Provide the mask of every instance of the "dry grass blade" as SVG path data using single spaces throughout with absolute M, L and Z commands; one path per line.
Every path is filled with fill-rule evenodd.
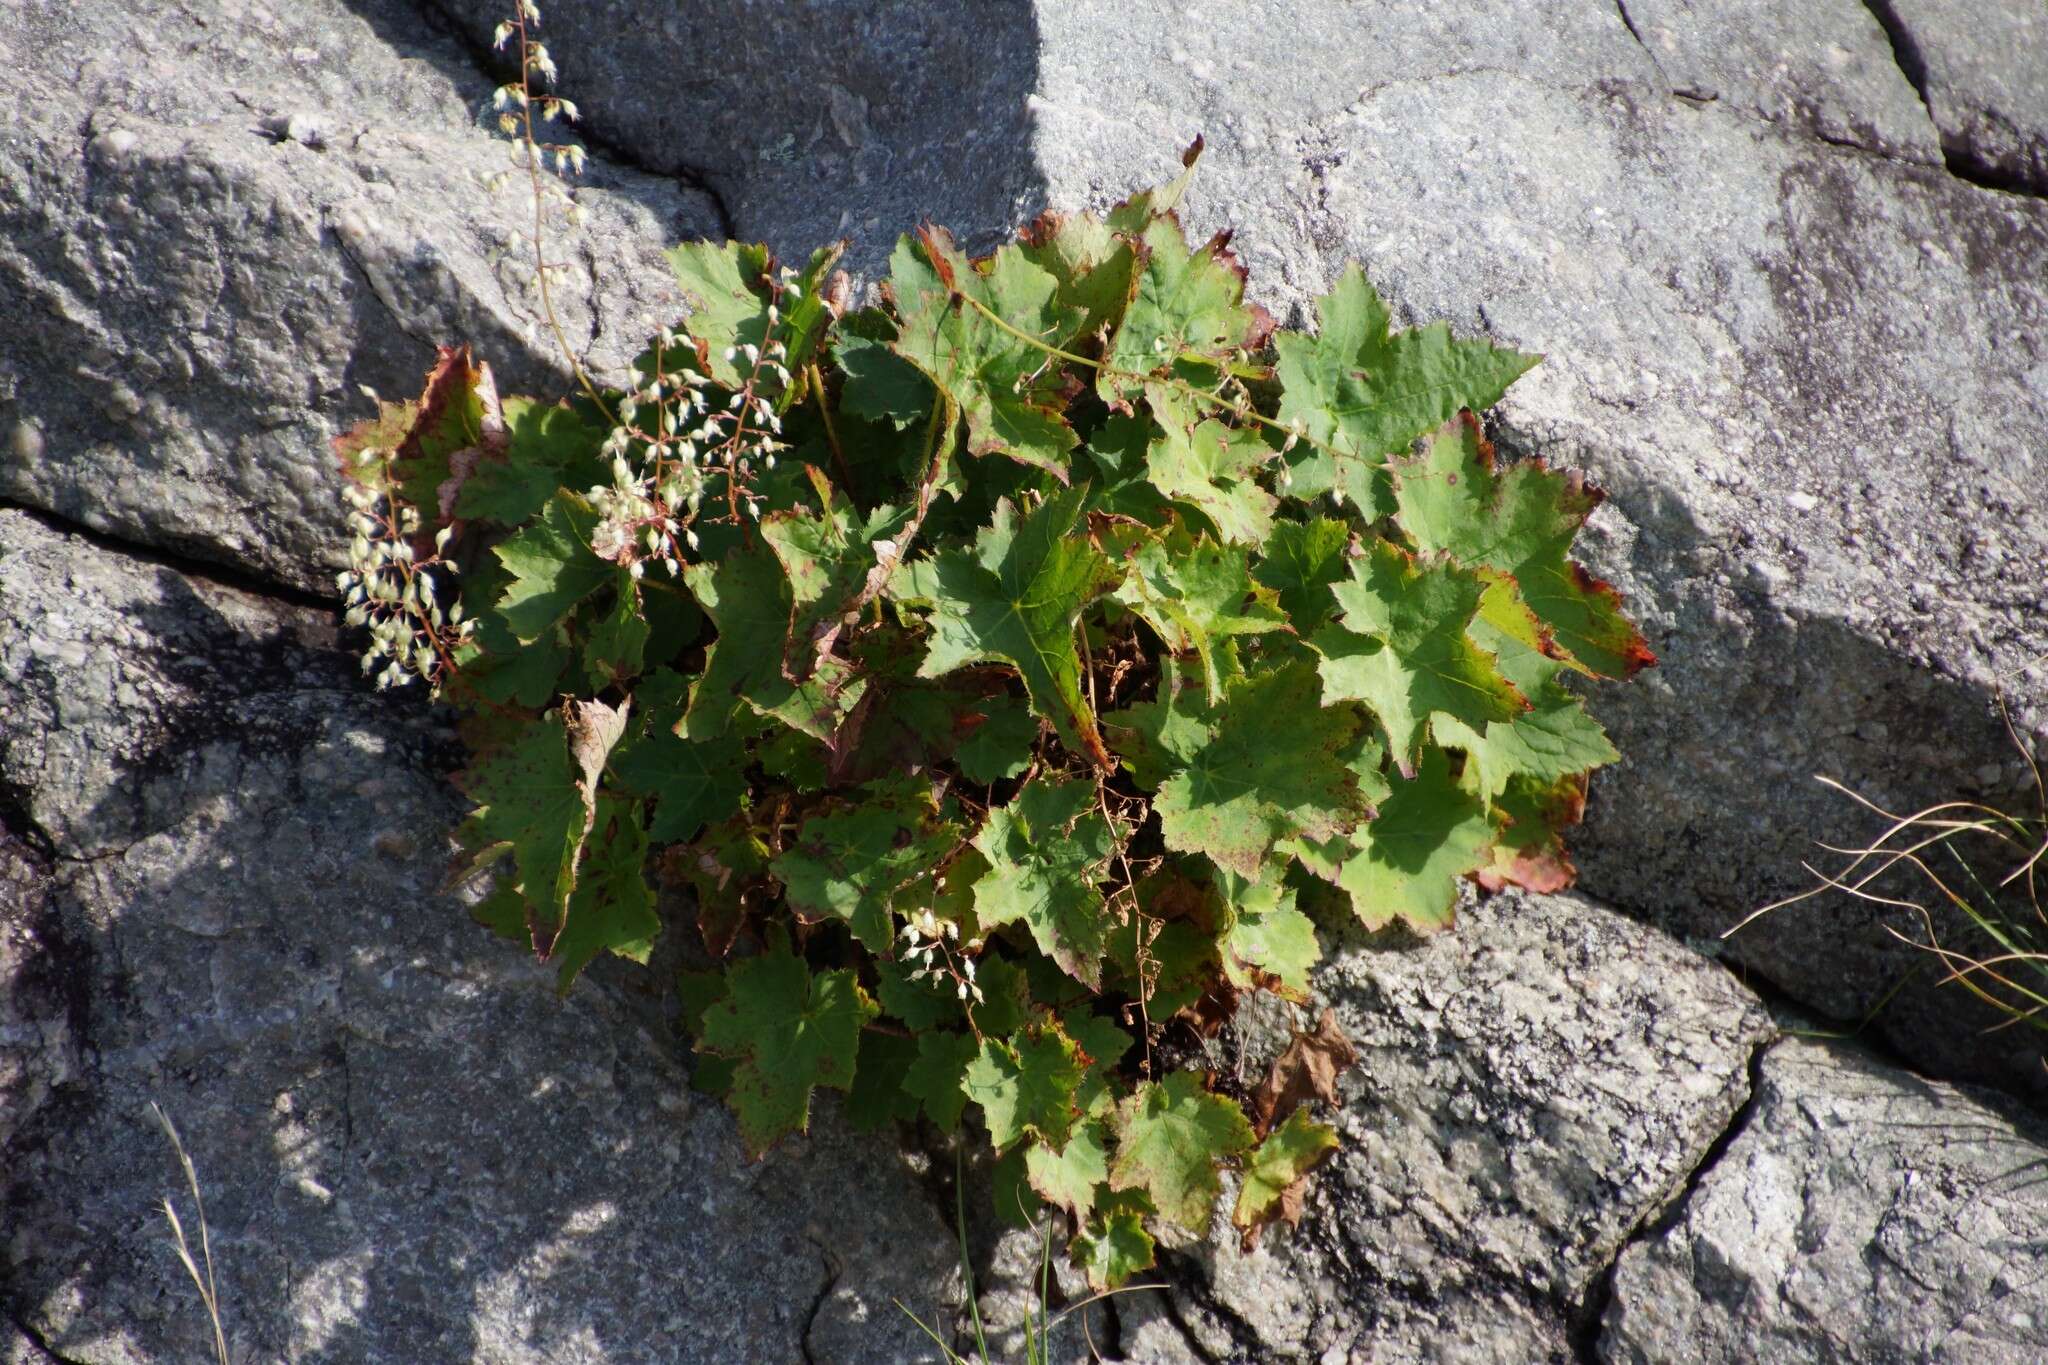
M 2007 730 L 2032 776 L 2040 813 L 2031 817 L 2016 816 L 1986 803 L 1962 800 L 1937 803 L 1909 815 L 1898 815 L 1830 777 L 1815 778 L 1887 822 L 1879 836 L 1863 847 L 1820 846 L 1848 861 L 1832 874 L 1802 863 L 1815 885 L 1754 911 L 1722 936 L 1727 937 L 1764 915 L 1833 890 L 1865 903 L 1911 911 L 1919 918 L 1923 939 L 1886 924 L 1890 935 L 1932 955 L 1946 970 L 1940 984 L 1955 984 L 2009 1017 L 1990 1032 L 2020 1024 L 2048 1028 L 2048 924 L 2034 874 L 2048 856 L 2048 783 L 2007 717 Z M 1927 901 L 1879 891 L 1875 883 L 1902 868 L 1910 871 L 1997 948 L 1995 952 L 1965 951 L 1942 941 Z M 1987 879 L 1978 869 L 1987 848 L 2018 861 L 2003 875 Z M 2010 896 L 2016 887 L 2029 913 L 2021 913 Z M 1968 855 L 1960 845 L 1967 839 L 1977 845 Z
M 174 1125 L 160 1105 L 152 1102 L 150 1108 L 172 1145 L 190 1194 L 194 1201 L 199 1231 L 201 1265 L 194 1257 L 181 1220 L 171 1199 L 167 1195 L 161 1203 L 172 1237 L 173 1247 L 192 1281 L 207 1312 L 213 1335 L 218 1365 L 231 1365 L 225 1339 L 203 1198 L 195 1167 Z

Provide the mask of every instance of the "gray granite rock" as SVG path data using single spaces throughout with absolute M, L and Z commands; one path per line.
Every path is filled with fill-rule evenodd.
M 1861 0 L 1809 0 L 1790 6 L 1770 0 L 1620 0 L 1624 20 L 1650 54 L 1668 88 L 1687 100 L 1720 102 L 1736 110 L 1792 126 L 1826 141 L 1932 165 L 1942 164 L 1941 144 L 1914 87 L 1904 80 L 1884 29 Z
M 2030 0 L 1868 0 L 1891 37 L 1900 62 L 1921 94 L 1952 167 L 1983 182 L 2038 196 L 2048 193 L 2048 10 Z
M 1040 203 L 1028 99 L 1039 81 L 1042 43 L 1035 6 L 1012 0 L 800 0 L 766 6 L 742 0 L 582 0 L 543 8 L 543 36 L 561 67 L 563 88 L 582 105 L 593 129 L 644 168 L 699 176 L 718 191 L 740 237 L 767 242 L 795 261 L 838 237 L 856 242 L 852 264 L 870 271 L 899 234 L 926 219 L 952 226 L 976 247 L 991 247 Z M 497 0 L 425 0 L 453 18 L 474 42 L 485 44 L 511 7 Z
M 1871 836 L 1863 811 L 1811 780 L 1824 772 L 1896 810 L 1964 794 L 2019 801 L 2027 779 L 1990 702 L 2002 687 L 2023 734 L 2048 737 L 2048 668 L 2035 666 L 2048 599 L 2048 520 L 2035 515 L 2048 468 L 2048 203 L 1983 189 L 1934 168 L 1820 140 L 1803 120 L 1765 118 L 1736 99 L 1678 99 L 1615 9 L 1570 6 L 1556 24 L 1523 6 L 1413 7 L 1223 11 L 1195 32 L 1131 9 L 1047 8 L 1038 125 L 1049 198 L 1063 205 L 1106 201 L 1161 177 L 1176 147 L 1202 130 L 1210 142 L 1189 210 L 1197 232 L 1234 224 L 1256 294 L 1296 319 L 1344 261 L 1355 258 L 1407 319 L 1437 320 L 1547 355 L 1498 410 L 1503 446 L 1584 470 L 1612 496 L 1580 544 L 1596 572 L 1622 587 L 1663 663 L 1631 684 L 1589 690 L 1625 761 L 1598 777 L 1580 851 L 1586 889 L 1708 947 L 1751 910 L 1808 885 L 1813 843 Z M 1817 903 L 1758 922 L 1726 946 L 1736 959 L 1831 1016 L 1860 1019 L 1920 960 L 1886 931 L 1918 924 L 1862 906 Z M 1919 1066 L 2041 1089 L 2038 1040 L 1977 1034 L 1987 1019 L 1921 971 L 1878 1021 Z M 1883 83 L 1866 16 L 1820 5 L 1792 28 L 1861 55 L 1863 79 L 1820 91 L 1812 117 L 1845 126 L 1898 120 L 1905 76 Z M 1281 43 L 1349 26 L 1372 42 L 1303 42 L 1291 67 L 1279 65 Z
M 1670 1218 L 1623 1252 L 1598 1345 L 1608 1362 L 1903 1361 L 2028 1365 L 2048 1357 L 2048 1125 L 2003 1100 L 1914 1077 L 1850 1048 L 1788 1038 L 1764 1055 L 1755 1098 L 1736 1135 Z
M 1686 1180 L 1747 1098 L 1751 1053 L 1775 1031 L 1761 1005 L 1727 973 L 1652 930 L 1578 896 L 1504 896 L 1466 909 L 1457 932 L 1408 948 L 1341 947 L 1315 979 L 1361 1056 L 1342 1082 L 1341 1148 L 1314 1178 L 1303 1224 L 1243 1253 L 1226 1229 L 1181 1254 L 1191 1294 L 1219 1315 L 1222 1331 L 1202 1345 L 1213 1355 L 1259 1360 L 1513 1362 L 1573 1359 L 1572 1334 L 1591 1312 L 1607 1267 L 1629 1237 L 1683 1191 Z M 1265 1011 L 1224 1066 L 1255 1078 L 1286 1035 L 1275 1011 Z
M 55 928 L 48 915 L 48 859 L 0 819 L 0 1152 L 5 1150 L 10 1139 L 57 1090 L 77 1077 L 80 1067 L 77 1040 L 71 1025 L 74 1009 L 81 1004 L 75 983 L 52 969 L 56 960 L 43 941 Z
M 147 1105 L 159 1101 L 180 1127 L 202 1183 L 235 1358 L 370 1362 L 933 1360 L 893 1298 L 932 1314 L 959 1296 L 953 1241 L 915 1173 L 884 1145 L 849 1138 L 827 1105 L 808 1138 L 748 1165 L 723 1107 L 694 1096 L 641 973 L 599 978 L 557 1001 L 548 976 L 466 921 L 461 905 L 435 892 L 456 804 L 432 755 L 446 741 L 426 718 L 366 692 L 332 644 L 327 614 L 270 602 L 48 529 L 26 513 L 0 509 L 0 765 L 54 845 L 42 961 L 5 967 L 9 1011 L 23 975 L 54 974 L 76 991 L 76 1046 L 86 1061 L 53 1082 L 0 1153 L 0 1310 L 69 1362 L 183 1362 L 208 1356 L 202 1314 L 166 1244 L 156 1202 L 180 1181 Z M 17 1043 L 10 1014 L 0 1059 Z
M 533 272 L 512 235 L 532 228 L 523 180 L 491 194 L 479 179 L 503 167 L 510 146 L 476 121 L 491 87 L 457 43 L 437 35 L 401 0 L 76 4 L 69 0 L 26 0 L 0 14 L 0 294 L 8 299 L 8 325 L 0 331 L 0 498 L 51 510 L 100 531 L 240 566 L 299 587 L 330 592 L 343 541 L 328 470 L 330 438 L 373 410 L 363 385 L 392 397 L 416 395 L 437 343 L 474 342 L 511 386 L 560 391 L 567 370 L 529 286 Z M 658 251 L 668 241 L 717 231 L 710 200 L 669 180 L 599 163 L 576 193 L 587 224 L 554 229 L 557 309 L 570 344 L 600 368 L 621 364 L 680 303 Z
M 1823 772 L 1894 808 L 1964 795 L 2018 800 L 2027 776 L 1991 706 L 2000 688 L 2033 743 L 2048 737 L 2048 668 L 2033 667 L 2048 601 L 2048 520 L 2032 515 L 2048 475 L 2048 202 L 1984 189 L 1943 168 L 1941 134 L 1873 14 L 1849 0 L 1783 8 L 1740 0 L 1641 0 L 1623 5 L 1277 3 L 1190 11 L 1155 0 L 1111 7 L 1047 2 L 1005 10 L 990 45 L 1036 47 L 1024 115 L 1009 85 L 961 78 L 940 112 L 963 130 L 1014 129 L 1038 183 L 1019 200 L 1006 160 L 930 210 L 984 242 L 1038 207 L 1099 206 L 1167 176 L 1198 132 L 1210 148 L 1186 212 L 1199 233 L 1231 226 L 1260 300 L 1297 321 L 1346 260 L 1357 258 L 1406 319 L 1436 320 L 1548 355 L 1500 409 L 1501 445 L 1586 470 L 1612 497 L 1582 544 L 1596 571 L 1624 588 L 1664 665 L 1635 684 L 1591 693 L 1627 761 L 1599 779 L 1581 853 L 1588 889 L 1711 950 L 1747 912 L 1808 885 L 1813 844 L 1870 834 L 1854 805 L 1811 780 Z M 739 88 L 762 88 L 799 42 L 672 24 L 618 26 L 603 5 L 561 24 L 586 73 L 565 76 L 637 158 L 699 156 L 638 70 L 650 45 L 706 42 Z M 1915 921 L 1837 902 L 1761 920 L 1727 946 L 1735 959 L 1830 1016 L 1860 1019 L 1921 961 L 1889 932 Z M 1921 972 L 1891 1002 L 1879 1024 L 1920 1066 L 2040 1090 L 2039 1048 L 2012 1032 L 1982 1043 L 1983 1016 Z M 853 219 L 851 261 L 873 272 L 913 213 L 855 176 Z M 867 157 L 934 165 L 914 61 Z M 733 192 L 738 230 L 795 251 L 816 240 L 816 208 Z M 1957 60 L 2022 63 L 2026 37 L 1987 29 L 1946 39 Z M 814 182 L 847 193 L 845 167 L 820 161 Z M 875 52 L 899 57 L 890 21 L 875 17 Z M 858 51 L 824 54 L 826 73 L 858 68 Z M 481 24 L 485 0 L 454 5 Z

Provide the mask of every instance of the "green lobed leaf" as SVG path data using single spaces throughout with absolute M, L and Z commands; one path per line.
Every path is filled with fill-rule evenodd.
M 1327 518 L 1314 518 L 1299 522 L 1288 521 L 1277 524 L 1264 546 L 1262 556 L 1252 573 L 1258 582 L 1277 593 L 1282 611 L 1297 633 L 1307 638 L 1329 623 L 1336 611 L 1336 602 L 1330 588 L 1351 576 L 1347 551 L 1352 532 L 1345 523 Z
M 1150 1268 L 1155 1264 L 1155 1243 L 1145 1226 L 1145 1211 L 1139 1208 L 1120 1208 L 1103 1211 L 1087 1224 L 1073 1244 L 1073 1260 L 1084 1271 L 1091 1287 L 1099 1293 L 1120 1287 L 1134 1274 Z
M 962 1033 L 925 1031 L 919 1033 L 916 1042 L 916 1057 L 902 1080 L 905 1093 L 922 1102 L 925 1112 L 942 1132 L 952 1133 L 957 1127 L 968 1099 L 965 1088 L 967 1070 L 979 1054 L 980 1046 L 972 1035 Z
M 553 943 L 551 960 L 558 964 L 557 992 L 565 995 L 580 972 L 603 951 L 645 964 L 661 926 L 645 876 L 649 842 L 638 804 L 603 796 L 597 799 L 595 820 L 578 872 L 578 879 L 560 930 Z
M 1196 510 L 1225 542 L 1258 546 L 1274 532 L 1278 499 L 1257 482 L 1258 473 L 1275 458 L 1273 449 L 1251 428 L 1227 426 L 1176 389 L 1157 383 L 1146 386 L 1147 400 L 1162 430 L 1146 451 L 1146 470 L 1150 482 L 1162 496 Z
M 906 1080 L 918 1056 L 918 1040 L 895 1034 L 869 1030 L 861 1033 L 853 1083 L 845 1107 L 849 1126 L 858 1132 L 875 1133 L 896 1123 L 913 1120 L 919 1111 L 919 1099 L 907 1089 Z
M 1340 1146 L 1336 1130 L 1311 1120 L 1305 1107 L 1295 1109 L 1287 1120 L 1266 1137 L 1248 1161 L 1232 1217 L 1233 1224 L 1254 1238 L 1259 1230 L 1275 1221 L 1298 1222 L 1301 1212 L 1302 1189 L 1309 1173 Z
M 1024 786 L 1007 806 L 993 809 L 973 842 L 991 868 L 974 886 L 974 912 L 985 929 L 1020 921 L 1029 929 L 1040 950 L 1092 990 L 1100 984 L 1100 959 L 1109 929 L 1109 915 L 1096 885 L 1118 844 L 1118 834 L 1098 809 L 1095 784 L 1084 780 L 1053 782 L 1038 780 Z
M 1296 1001 L 1306 1002 L 1310 992 L 1309 972 L 1321 955 L 1311 919 L 1297 907 L 1295 891 L 1283 883 L 1279 868 L 1267 867 L 1263 881 L 1251 881 L 1220 869 L 1216 877 L 1217 888 L 1229 909 L 1228 924 L 1221 936 L 1220 957 L 1225 977 L 1240 989 L 1265 987 Z
M 836 498 L 821 475 L 813 478 L 823 504 L 822 510 L 788 509 L 762 518 L 760 534 L 786 574 L 791 605 L 783 649 L 782 672 L 791 679 L 806 680 L 818 668 L 818 655 L 830 652 L 843 626 L 843 616 L 859 599 L 877 597 L 897 559 L 894 538 L 901 532 L 910 514 L 885 506 L 862 518 L 843 498 Z
M 1174 1072 L 1162 1081 L 1144 1084 L 1118 1108 L 1117 1153 L 1109 1176 L 1112 1189 L 1143 1189 L 1162 1215 L 1195 1232 L 1205 1231 L 1220 1184 L 1217 1165 L 1250 1147 L 1255 1139 L 1250 1124 L 1235 1101 L 1203 1091 L 1199 1077 L 1190 1072 Z
M 1396 462 L 1394 485 L 1400 523 L 1423 551 L 1447 551 L 1467 566 L 1494 569 L 1513 578 L 1524 601 L 1549 631 L 1546 652 L 1591 674 L 1620 678 L 1656 662 L 1642 637 L 1622 612 L 1619 593 L 1568 557 L 1573 538 L 1604 496 L 1575 476 L 1560 475 L 1533 459 L 1497 472 L 1491 447 L 1482 436 L 1476 419 L 1467 411 L 1435 433 L 1417 459 Z
M 1145 620 L 1173 653 L 1194 653 L 1200 661 L 1211 705 L 1222 701 L 1225 671 L 1216 660 L 1220 644 L 1231 637 L 1257 635 L 1290 629 L 1274 593 L 1251 579 L 1247 551 L 1173 533 L 1161 539 L 1144 539 L 1127 553 L 1128 576 L 1114 596 Z
M 586 403 L 543 404 L 524 397 L 506 397 L 502 405 L 505 436 L 502 458 L 481 459 L 462 484 L 454 509 L 459 517 L 491 520 L 510 527 L 522 526 L 540 513 L 558 489 L 588 489 L 609 478 L 598 451 L 609 432 L 603 418 Z
M 899 317 L 899 333 L 892 349 L 954 398 L 966 423 L 970 454 L 1001 453 L 1064 478 L 1070 452 L 1078 439 L 1061 412 L 1060 375 L 1043 346 L 1065 348 L 1083 319 L 1079 311 L 1059 306 L 1057 281 L 1016 246 L 1004 247 L 983 263 L 971 263 L 943 229 L 927 228 L 915 239 L 903 237 L 892 257 L 889 291 Z M 971 304 L 955 300 L 973 300 L 1006 321 L 1001 326 Z M 1044 344 L 1035 345 L 1019 336 L 1020 331 Z
M 496 546 L 495 553 L 511 578 L 497 604 L 498 613 L 520 642 L 531 643 L 570 614 L 586 598 L 614 580 L 616 565 L 598 557 L 590 548 L 600 515 L 583 496 L 561 489 L 549 500 L 538 522 Z
M 702 370 L 728 389 L 738 389 L 746 377 L 726 352 L 742 344 L 761 345 L 767 335 L 769 294 L 764 281 L 771 260 L 765 247 L 728 241 L 720 244 L 703 241 L 682 243 L 666 253 L 689 308 L 688 331 L 699 343 L 697 352 Z
M 787 575 L 772 554 L 756 549 L 736 552 L 715 564 L 694 563 L 684 570 L 684 579 L 718 632 L 684 718 L 684 731 L 694 740 L 714 739 L 727 731 L 735 705 L 743 703 L 816 739 L 829 740 L 865 685 L 840 660 L 828 659 L 802 684 L 791 682 L 783 667 L 794 603 Z
M 862 945 L 877 954 L 887 954 L 894 934 L 890 905 L 897 891 L 933 871 L 961 842 L 959 827 L 942 819 L 928 781 L 870 784 L 856 803 L 805 820 L 788 850 L 775 859 L 770 870 L 783 882 L 789 907 L 806 920 L 837 919 L 845 922 Z
M 1074 532 L 1087 496 L 1085 487 L 1053 496 L 1021 517 L 1010 502 L 999 504 L 992 524 L 977 533 L 973 554 L 953 549 L 906 566 L 899 576 L 898 597 L 930 609 L 931 640 L 919 676 L 936 677 L 970 664 L 993 661 L 1011 664 L 1022 678 L 1034 712 L 1052 722 L 1067 745 L 1106 767 L 1111 765 L 1082 687 L 1075 628 L 1083 609 L 1116 585 L 1119 576 L 1113 564 Z
M 975 1059 L 966 1069 L 963 1086 L 966 1096 L 980 1106 L 996 1149 L 1006 1150 L 1029 1132 L 1057 1146 L 1064 1146 L 1074 1128 L 1074 1100 L 1083 1072 L 1075 1046 L 1057 1027 L 1040 1025 L 1017 1032 L 1008 1043 L 985 1037 Z
M 1326 627 L 1311 641 L 1321 656 L 1324 701 L 1353 700 L 1365 702 L 1381 720 L 1398 764 L 1407 771 L 1423 749 L 1431 719 L 1441 713 L 1474 727 L 1515 717 L 1528 708 L 1527 700 L 1500 674 L 1493 659 L 1471 641 L 1467 633 L 1486 585 L 1477 575 L 1448 562 L 1423 562 L 1384 541 L 1374 541 L 1367 555 L 1351 564 L 1350 577 L 1332 589 L 1341 610 L 1342 627 Z
M 703 741 L 690 741 L 675 734 L 689 682 L 670 669 L 662 669 L 642 680 L 634 695 L 640 706 L 635 729 L 612 755 L 610 777 L 627 792 L 653 798 L 654 806 L 648 836 L 653 843 L 685 842 L 696 837 L 706 824 L 721 822 L 739 811 L 747 789 L 741 739 L 730 734 Z
M 463 777 L 464 790 L 477 807 L 463 827 L 462 840 L 467 847 L 484 852 L 510 850 L 524 899 L 533 906 L 536 948 L 549 944 L 575 889 L 577 861 L 586 835 L 595 817 L 594 799 L 571 758 L 564 713 L 556 710 L 526 724 L 514 740 L 487 756 Z
M 1106 1125 L 1099 1120 L 1089 1120 L 1076 1125 L 1064 1145 L 1035 1141 L 1024 1148 L 1026 1174 L 1031 1187 L 1048 1203 L 1065 1209 L 1078 1218 L 1086 1218 L 1094 1206 L 1098 1186 L 1106 1182 L 1109 1174 Z
M 1547 636 L 1521 600 L 1512 580 L 1498 578 L 1488 583 L 1481 610 L 1466 632 L 1479 647 L 1493 655 L 1501 674 L 1530 700 L 1530 708 L 1505 722 L 1493 721 L 1481 730 L 1447 716 L 1439 716 L 1432 727 L 1441 744 L 1465 750 L 1469 757 L 1468 783 L 1488 799 L 1498 796 L 1516 776 L 1551 782 L 1617 761 L 1619 756 L 1600 725 L 1585 710 L 1581 702 L 1556 681 L 1565 666 L 1542 650 Z
M 781 1135 L 807 1131 L 811 1091 L 821 1085 L 848 1091 L 853 1083 L 859 1034 L 878 1011 L 849 969 L 812 974 L 803 959 L 789 951 L 786 939 L 778 933 L 764 954 L 735 964 L 726 974 L 728 995 L 709 1006 L 704 1013 L 703 1047 L 736 1060 L 729 1099 L 738 1117 L 741 1135 L 750 1155 L 759 1158 Z
M 1245 270 L 1228 249 L 1227 232 L 1191 250 L 1176 218 L 1154 217 L 1135 233 L 1142 252 L 1133 297 L 1113 338 L 1106 360 L 1108 367 L 1128 374 L 1149 375 L 1170 371 L 1175 361 L 1194 357 L 1220 362 L 1241 346 L 1255 343 L 1271 325 L 1260 313 L 1242 306 Z M 1105 372 L 1097 385 L 1105 401 L 1115 402 L 1131 396 L 1129 381 Z
M 963 775 L 973 782 L 991 784 L 1018 776 L 1030 765 L 1033 748 L 1040 734 L 1040 723 L 1026 707 L 1006 697 L 992 698 L 965 714 L 972 718 L 972 729 L 953 754 Z
M 1390 314 L 1356 263 L 1346 267 L 1330 294 L 1317 302 L 1320 331 L 1313 337 L 1285 331 L 1276 336 L 1277 373 L 1283 388 L 1278 419 L 1300 429 L 1312 445 L 1296 465 L 1291 492 L 1305 499 L 1332 491 L 1348 498 L 1371 518 L 1395 512 L 1385 459 L 1454 416 L 1462 408 L 1485 409 L 1499 400 L 1511 383 L 1540 359 L 1480 341 L 1455 341 L 1444 323 L 1401 333 L 1390 333 Z
M 1456 880 L 1484 865 L 1494 833 L 1481 801 L 1455 784 L 1444 751 L 1432 748 L 1426 751 L 1413 779 L 1396 780 L 1377 817 L 1351 833 L 1351 847 L 1336 880 L 1349 895 L 1356 915 L 1369 929 L 1379 929 L 1398 917 L 1420 932 L 1448 926 L 1456 902 Z
M 584 656 L 585 673 L 592 693 L 629 683 L 641 670 L 651 629 L 640 609 L 638 587 L 628 571 L 622 568 L 616 571 L 615 596 L 612 609 L 589 627 Z
M 1342 757 L 1360 722 L 1348 709 L 1323 707 L 1315 670 L 1304 662 L 1250 675 L 1232 685 L 1209 740 L 1189 754 L 1184 767 L 1161 785 L 1154 804 L 1167 847 L 1205 855 L 1222 867 L 1254 879 L 1277 839 L 1298 837 L 1326 840 L 1355 826 L 1369 808 Z

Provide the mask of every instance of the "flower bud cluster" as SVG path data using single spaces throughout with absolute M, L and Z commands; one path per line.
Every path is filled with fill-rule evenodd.
M 959 938 L 959 923 L 940 919 L 929 909 L 921 909 L 908 916 L 901 935 L 906 944 L 905 958 L 917 965 L 910 975 L 910 980 L 936 982 L 950 978 L 956 984 L 956 996 L 963 1001 L 984 1002 L 983 994 L 975 979 L 976 969 L 974 958 L 962 954 L 956 958 L 950 944 Z
M 436 688 L 451 665 L 453 651 L 468 639 L 475 626 L 451 591 L 444 591 L 445 577 L 456 573 L 455 565 L 441 557 L 455 528 L 443 527 L 433 539 L 433 555 L 421 560 L 413 545 L 422 525 L 418 510 L 363 481 L 346 486 L 351 536 L 348 568 L 337 575 L 335 584 L 344 596 L 344 619 L 349 626 L 367 628 L 370 637 L 360 664 L 380 690 L 404 684 L 415 677 Z M 366 448 L 358 457 L 358 478 L 375 478 L 377 463 L 388 460 L 392 452 Z
M 642 383 L 616 401 L 614 426 L 602 448 L 612 463 L 612 485 L 588 491 L 604 517 L 593 543 L 600 556 L 630 566 L 638 578 L 649 560 L 660 561 L 671 576 L 699 545 L 696 525 L 707 497 L 724 504 L 724 519 L 758 518 L 763 499 L 752 486 L 787 451 L 778 404 L 796 383 L 789 369 L 784 307 L 803 298 L 794 273 L 786 268 L 768 282 L 772 300 L 766 310 L 767 332 L 760 344 L 743 343 L 727 348 L 722 358 L 742 375 L 738 389 L 728 389 L 702 370 L 688 339 L 665 327 L 641 369 Z

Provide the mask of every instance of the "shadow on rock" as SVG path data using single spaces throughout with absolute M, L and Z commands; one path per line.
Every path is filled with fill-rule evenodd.
M 829 1112 L 809 1138 L 749 1166 L 721 1109 L 692 1095 L 673 1043 L 624 992 L 649 989 L 646 974 L 613 972 L 558 1001 L 549 975 L 468 922 L 459 904 L 434 892 L 458 808 L 443 779 L 445 735 L 419 704 L 368 695 L 347 659 L 318 646 L 322 617 L 143 565 L 7 513 L 7 590 L 29 657 L 6 656 L 5 689 L 20 699 L 8 745 L 32 743 L 39 696 L 79 690 L 99 635 L 124 638 L 113 705 L 83 723 L 86 743 L 104 753 L 125 734 L 148 739 L 117 759 L 100 810 L 41 803 L 51 822 L 103 836 L 89 854 L 58 838 L 30 973 L 71 983 L 70 1039 L 83 1062 L 30 1111 L 5 1153 L 5 1311 L 65 1359 L 207 1359 L 204 1316 L 168 1246 L 157 1202 L 181 1182 L 147 1105 L 159 1101 L 178 1124 L 200 1174 L 235 1354 L 315 1362 L 458 1360 L 918 1360 L 921 1340 L 890 1298 L 933 1314 L 955 1287 L 947 1232 L 901 1160 L 873 1143 L 850 1144 Z

